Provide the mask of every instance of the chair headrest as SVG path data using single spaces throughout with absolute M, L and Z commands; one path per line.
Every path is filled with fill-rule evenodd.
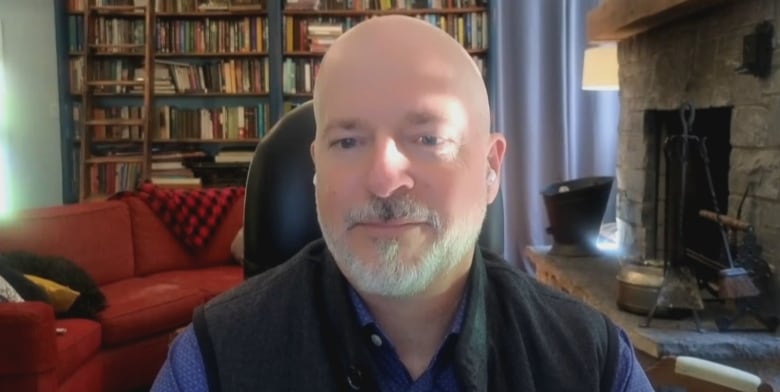
M 295 108 L 280 119 L 258 145 L 248 171 L 245 202 L 244 236 L 245 276 L 252 276 L 284 262 L 310 242 L 322 236 L 317 220 L 313 183 L 314 167 L 310 154 L 310 146 L 315 137 L 316 129 L 312 102 L 308 101 Z

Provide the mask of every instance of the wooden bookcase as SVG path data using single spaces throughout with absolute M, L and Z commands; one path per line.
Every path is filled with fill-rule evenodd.
M 310 99 L 319 63 L 329 43 L 336 35 L 372 16 L 396 13 L 418 16 L 447 31 L 462 43 L 486 73 L 490 39 L 488 7 L 484 0 L 319 0 L 318 9 L 307 8 L 308 0 L 66 0 L 57 13 L 63 36 L 60 40 L 63 109 L 63 171 L 65 203 L 104 198 L 112 193 L 133 188 L 141 181 L 179 174 L 185 179 L 168 185 L 192 187 L 186 167 L 181 167 L 182 157 L 215 155 L 227 147 L 243 146 L 250 150 L 285 112 Z

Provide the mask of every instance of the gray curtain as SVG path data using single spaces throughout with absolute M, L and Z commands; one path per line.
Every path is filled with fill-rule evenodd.
M 525 246 L 551 244 L 551 238 L 545 232 L 548 222 L 540 190 L 554 182 L 594 175 L 614 176 L 616 167 L 619 103 L 617 92 L 585 91 L 581 89 L 582 56 L 587 45 L 585 29 L 587 12 L 597 4 L 598 0 L 494 0 L 491 4 L 491 33 L 493 37 L 490 64 L 494 130 L 505 134 L 508 144 L 503 182 L 505 221 L 505 254 L 509 262 L 532 272 L 523 257 Z M 605 220 L 614 220 L 614 190 Z

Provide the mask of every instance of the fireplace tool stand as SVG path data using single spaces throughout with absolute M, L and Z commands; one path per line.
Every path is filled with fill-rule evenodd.
M 674 254 L 670 254 L 669 246 L 666 247 L 664 261 L 664 280 L 656 295 L 656 300 L 641 327 L 649 327 L 656 310 L 659 306 L 671 308 L 688 309 L 692 311 L 697 331 L 703 332 L 698 312 L 704 308 L 697 281 L 689 269 L 685 267 L 685 253 L 682 245 L 684 240 L 683 229 L 688 162 L 688 147 L 691 140 L 699 140 L 696 136 L 689 134 L 692 129 L 695 116 L 695 108 L 688 102 L 682 104 L 679 110 L 683 130 L 681 135 L 674 135 L 667 137 L 664 143 L 664 149 L 668 162 L 673 161 L 673 145 L 679 145 L 678 149 L 680 164 L 680 190 L 677 207 L 678 213 L 675 223 L 677 227 L 677 245 L 674 249 Z

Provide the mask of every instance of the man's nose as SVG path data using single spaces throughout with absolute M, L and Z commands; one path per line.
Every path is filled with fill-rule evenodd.
M 389 139 L 382 141 L 378 141 L 373 150 L 367 179 L 369 191 L 376 196 L 382 198 L 388 197 L 398 192 L 402 192 L 413 187 L 413 180 L 409 174 L 410 161 L 394 140 Z

